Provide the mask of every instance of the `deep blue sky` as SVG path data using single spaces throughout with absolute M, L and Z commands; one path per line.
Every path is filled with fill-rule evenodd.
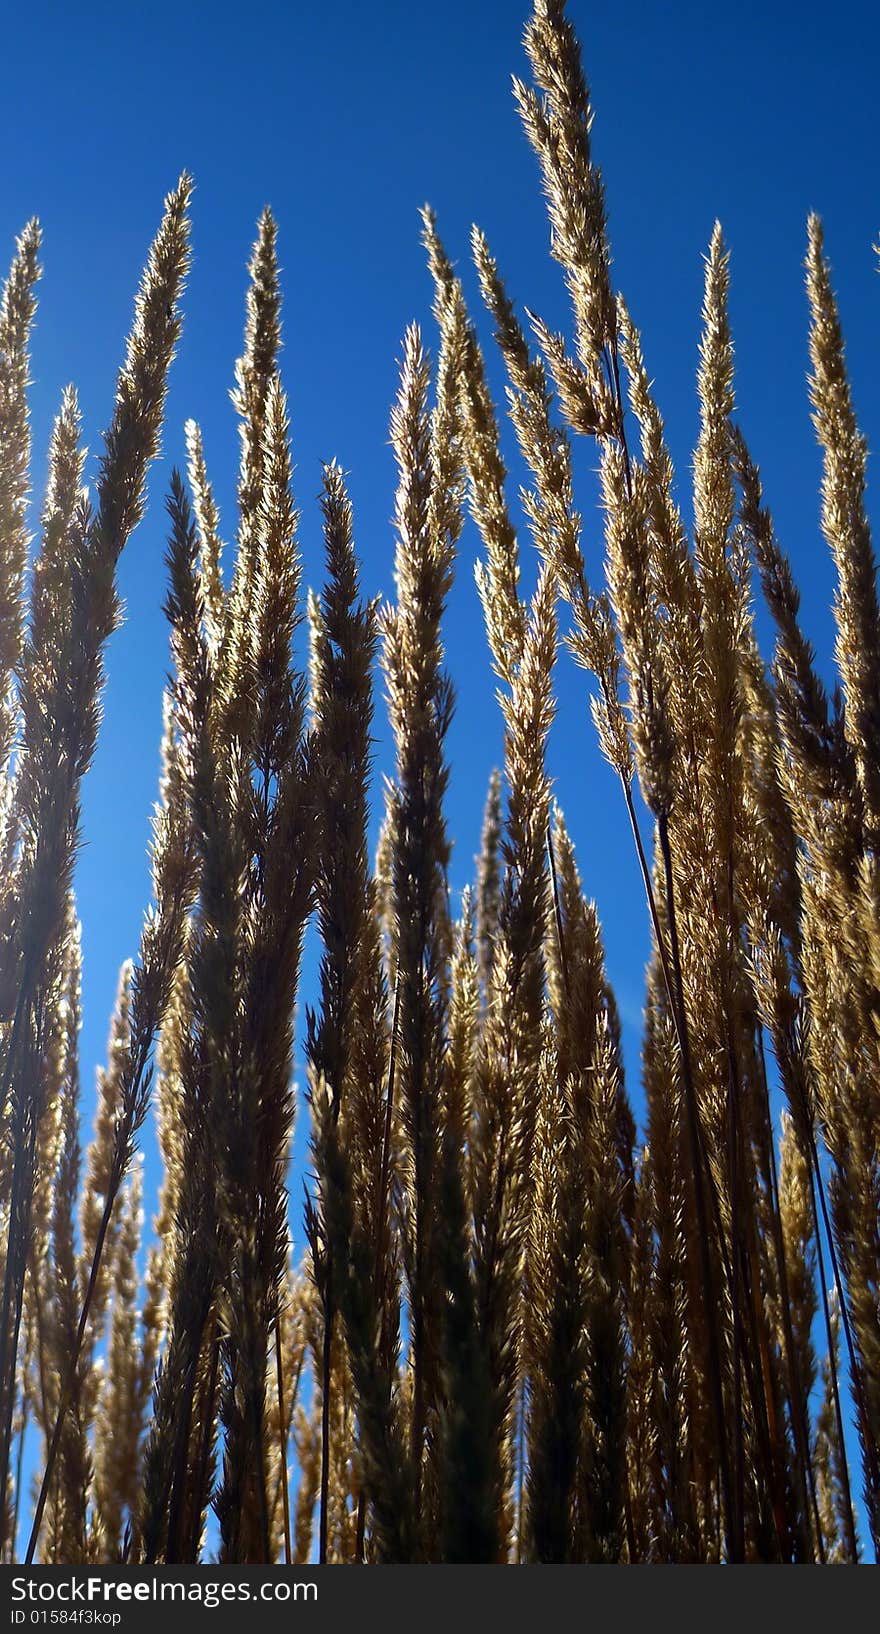
M 475 303 L 467 250 L 470 222 L 482 224 L 515 296 L 559 327 L 568 317 L 559 271 L 551 261 L 535 163 L 519 128 L 508 80 L 525 66 L 520 41 L 527 0 L 307 4 L 303 2 L 46 5 L 4 7 L 0 225 L 4 258 L 25 218 L 36 211 L 46 232 L 32 399 L 37 484 L 42 485 L 49 428 L 65 381 L 77 382 L 92 451 L 107 420 L 137 277 L 166 192 L 184 166 L 195 174 L 194 261 L 183 341 L 173 372 L 162 462 L 152 471 L 150 516 L 126 550 L 120 578 L 128 616 L 110 651 L 105 727 L 86 793 L 78 894 L 85 948 L 85 1082 L 102 1055 L 120 960 L 135 950 L 148 888 L 145 848 L 156 780 L 167 635 L 163 619 L 163 497 L 171 462 L 183 462 L 183 420 L 199 418 L 228 539 L 232 532 L 238 432 L 227 394 L 241 339 L 246 264 L 258 211 L 268 201 L 278 216 L 286 298 L 284 374 L 290 401 L 306 581 L 317 584 L 322 566 L 316 498 L 321 460 L 336 456 L 349 471 L 367 590 L 391 592 L 393 471 L 387 428 L 401 334 L 413 317 L 430 329 L 430 290 L 418 237 L 417 206 L 429 199 Z M 617 278 L 642 333 L 678 465 L 683 504 L 698 416 L 694 383 L 703 255 L 717 214 L 734 256 L 732 306 L 742 418 L 803 589 L 807 626 L 827 662 L 833 574 L 818 528 L 818 462 L 806 402 L 806 310 L 801 271 L 807 210 L 823 213 L 847 332 L 857 406 L 872 445 L 880 439 L 880 292 L 871 249 L 880 221 L 875 158 L 878 25 L 868 4 L 781 3 L 600 5 L 572 0 L 596 103 L 595 149 L 606 175 Z M 596 751 L 583 678 L 562 655 L 551 764 L 588 888 L 599 901 L 635 1085 L 647 923 L 619 790 Z M 467 529 L 447 625 L 449 659 L 459 692 L 449 816 L 456 839 L 452 878 L 456 891 L 470 878 L 487 777 L 500 752 L 500 722 L 471 569 L 479 544 Z M 597 578 L 601 547 L 590 446 L 575 449 L 588 561 Z M 524 542 L 526 584 L 535 574 L 530 544 Z

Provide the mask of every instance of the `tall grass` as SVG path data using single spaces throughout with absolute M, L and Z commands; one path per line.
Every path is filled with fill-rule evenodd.
M 281 303 L 274 218 L 260 218 L 233 397 L 242 432 L 237 522 L 229 570 L 198 426 L 186 426 L 187 481 L 175 471 L 168 501 L 168 601 L 172 663 L 152 853 L 153 895 L 136 960 L 123 969 L 92 1143 L 82 1159 L 79 1052 L 81 961 L 74 892 L 80 793 L 99 730 L 104 647 L 117 622 L 116 564 L 143 512 L 146 469 L 156 451 L 188 257 L 188 178 L 170 196 L 145 271 L 92 499 L 74 391 L 63 394 L 36 550 L 28 573 L 28 346 L 39 268 L 36 224 L 21 235 L 0 307 L 0 1201 L 5 1237 L 0 1315 L 0 1551 L 46 1562 L 228 1562 L 856 1562 L 859 1493 L 875 1555 L 880 1547 L 880 602 L 865 492 L 866 446 L 857 425 L 821 224 L 808 223 L 809 393 L 823 465 L 821 522 L 836 569 L 837 689 L 826 692 L 800 621 L 798 592 L 736 411 L 727 247 L 717 226 L 706 257 L 692 529 L 686 525 L 640 335 L 612 280 L 607 215 L 580 52 L 562 0 L 537 0 L 524 37 L 531 76 L 514 90 L 547 196 L 552 248 L 572 303 L 570 339 L 519 313 L 482 233 L 472 239 L 477 278 L 508 380 L 506 403 L 528 481 L 515 503 L 477 324 L 430 210 L 423 217 L 438 334 L 436 361 L 415 326 L 405 332 L 391 434 L 397 465 L 392 605 L 363 597 L 352 506 L 338 465 L 324 470 L 325 586 L 306 601 L 298 544 L 288 413 L 279 370 Z M 546 769 L 557 663 L 583 670 L 600 747 L 618 776 L 653 941 L 644 1012 L 642 1136 L 631 1109 L 600 924 Z M 449 888 L 447 602 L 466 513 L 483 541 L 477 584 L 503 719 L 504 767 L 491 775 L 477 876 L 455 919 Z M 300 952 L 312 916 L 323 952 L 305 1037 L 311 1146 L 304 1219 L 287 1194 Z M 369 857 L 378 656 L 396 753 L 375 867 Z M 142 1286 L 139 1132 L 154 1112 L 165 1173 Z M 574 495 L 583 439 L 598 470 L 604 565 Z M 522 526 L 541 564 L 533 596 L 521 592 Z M 761 596 L 777 632 L 769 660 L 755 635 Z M 33 1493 L 23 1490 L 24 1447 L 40 1446 Z M 309 619 L 310 672 L 298 669 L 296 630 Z M 860 1470 L 847 1457 L 849 1417 L 858 1431 Z

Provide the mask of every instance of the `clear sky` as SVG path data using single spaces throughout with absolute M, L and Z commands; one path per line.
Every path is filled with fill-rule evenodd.
M 166 193 L 184 166 L 195 174 L 193 265 L 182 345 L 173 371 L 162 460 L 152 471 L 150 513 L 125 552 L 120 580 L 128 617 L 111 644 L 104 730 L 84 801 L 84 847 L 76 878 L 85 952 L 84 1083 L 102 1056 L 120 960 L 134 951 L 149 889 L 145 850 L 156 785 L 167 636 L 163 618 L 164 493 L 171 464 L 184 462 L 183 420 L 199 419 L 228 538 L 232 535 L 238 434 L 228 392 L 241 342 L 245 269 L 258 212 L 267 201 L 278 216 L 285 299 L 284 379 L 290 402 L 306 582 L 317 584 L 323 570 L 317 504 L 321 461 L 336 456 L 349 472 L 366 590 L 391 592 L 393 471 L 387 428 L 402 330 L 417 317 L 430 337 L 430 289 L 418 236 L 417 206 L 429 199 L 476 310 L 477 292 L 467 258 L 470 222 L 483 226 L 513 295 L 560 328 L 569 320 L 559 269 L 550 260 L 536 165 L 518 125 L 509 78 L 525 66 L 520 41 L 528 0 L 444 0 L 440 3 L 273 0 L 57 5 L 6 3 L 0 8 L 2 51 L 0 226 L 4 259 L 27 216 L 38 213 L 45 236 L 32 394 L 36 480 L 43 482 L 49 427 L 65 382 L 78 384 L 91 450 L 107 421 L 137 278 Z M 731 247 L 739 412 L 803 590 L 806 625 L 827 663 L 833 574 L 818 528 L 819 459 L 809 422 L 803 257 L 807 211 L 823 214 L 849 346 L 857 409 L 872 447 L 880 445 L 880 290 L 871 246 L 878 236 L 876 104 L 879 27 L 874 6 L 855 0 L 742 0 L 736 5 L 571 2 L 595 99 L 594 149 L 606 175 L 617 280 L 637 321 L 670 433 L 685 508 L 697 410 L 694 380 L 704 251 L 717 215 Z M 574 835 L 586 887 L 598 900 L 625 1027 L 631 1086 L 637 1103 L 638 1023 L 648 942 L 646 918 L 619 789 L 596 750 L 583 677 L 562 654 L 551 760 L 558 795 Z M 445 633 L 460 704 L 450 739 L 454 890 L 471 878 L 487 777 L 500 755 L 500 721 L 471 568 L 480 546 L 467 527 Z M 597 579 L 602 549 L 590 444 L 580 439 L 574 451 L 591 576 Z M 525 584 L 534 580 L 532 548 L 524 541 Z M 391 767 L 383 725 L 379 766 Z

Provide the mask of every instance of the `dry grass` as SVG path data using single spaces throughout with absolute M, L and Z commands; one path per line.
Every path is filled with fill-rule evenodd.
M 169 198 L 142 283 L 93 499 L 87 495 L 76 394 L 63 395 L 31 578 L 27 570 L 28 361 L 40 232 L 22 233 L 0 306 L 0 1204 L 5 1237 L 0 1314 L 0 1551 L 56 1563 L 205 1559 L 210 1511 L 222 1561 L 847 1562 L 860 1558 L 854 1503 L 860 1488 L 875 1553 L 880 1545 L 880 611 L 859 433 L 820 223 L 809 221 L 810 397 L 823 460 L 822 525 L 835 564 L 838 689 L 828 696 L 800 622 L 798 591 L 735 412 L 728 255 L 717 226 L 707 252 L 692 534 L 673 499 L 674 474 L 638 331 L 614 286 L 602 178 L 592 152 L 590 98 L 563 0 L 536 0 L 525 38 L 531 81 L 514 85 L 572 306 L 572 340 L 520 319 L 482 233 L 473 233 L 475 268 L 508 377 L 507 407 L 529 482 L 514 505 L 477 328 L 430 211 L 423 218 L 440 345 L 433 364 L 416 327 L 406 331 L 391 432 L 398 470 L 393 605 L 363 599 L 347 485 L 336 464 L 324 470 L 325 588 L 305 605 L 279 354 L 281 305 L 274 219 L 259 220 L 234 397 L 242 437 L 237 522 L 229 572 L 198 426 L 186 425 L 188 484 L 175 472 L 167 509 L 172 669 L 152 856 L 154 896 L 135 961 L 123 969 L 90 1149 L 80 1151 L 80 949 L 73 890 L 80 793 L 99 729 L 103 649 L 117 621 L 116 564 L 143 511 L 146 467 L 156 451 L 188 257 L 187 178 Z M 587 676 L 599 742 L 621 785 L 654 939 L 643 1023 L 644 1145 L 631 1112 L 602 937 L 546 767 L 561 640 Z M 477 580 L 504 724 L 504 766 L 490 781 L 476 882 L 454 919 L 448 886 L 447 745 L 455 700 L 444 657 L 444 616 L 466 510 L 483 540 Z M 323 945 L 318 994 L 306 1021 L 311 1164 L 299 1267 L 287 1187 L 300 952 L 310 915 Z M 375 868 L 369 861 L 376 656 L 380 656 L 396 756 Z M 139 1131 L 154 1108 L 165 1175 L 143 1285 Z M 595 445 L 605 562 L 591 567 L 574 490 L 580 437 Z M 520 592 L 520 515 L 541 563 L 532 599 Z M 32 1511 L 21 1477 L 26 1438 L 42 1447 Z M 776 625 L 769 664 L 754 635 L 758 594 Z M 847 1379 L 861 1448 L 860 1473 L 846 1459 Z M 309 615 L 311 675 L 298 671 L 295 630 Z

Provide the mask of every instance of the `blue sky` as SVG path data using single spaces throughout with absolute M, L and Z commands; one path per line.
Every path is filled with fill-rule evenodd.
M 156 786 L 167 634 L 163 618 L 164 493 L 171 464 L 184 461 L 183 420 L 200 420 L 227 538 L 233 534 L 237 433 L 228 393 L 241 341 L 246 263 L 259 210 L 268 201 L 278 217 L 286 303 L 284 373 L 291 411 L 306 582 L 318 584 L 322 565 L 317 503 L 321 461 L 336 456 L 349 472 L 366 590 L 391 592 L 393 469 L 387 429 L 402 331 L 416 317 L 430 334 L 430 287 L 419 242 L 417 208 L 429 199 L 476 310 L 477 294 L 467 259 L 469 223 L 481 223 L 515 297 L 561 328 L 569 319 L 559 270 L 550 260 L 536 166 L 519 127 L 508 81 L 525 66 L 520 41 L 527 0 L 307 4 L 303 1 L 55 5 L 5 7 L 0 228 L 4 259 L 26 217 L 37 212 L 46 233 L 32 396 L 37 489 L 44 478 L 49 427 L 65 382 L 78 384 L 90 449 L 107 421 L 138 274 L 166 192 L 184 166 L 195 174 L 194 257 L 181 350 L 173 369 L 162 460 L 151 473 L 151 512 L 126 551 L 120 577 L 128 618 L 111 645 L 104 729 L 84 801 L 84 844 L 77 880 L 86 961 L 83 1065 L 87 1094 L 104 1046 L 120 960 L 134 951 L 149 889 L 145 849 Z M 809 424 L 803 254 L 807 211 L 823 214 L 848 339 L 857 410 L 872 447 L 880 443 L 880 291 L 871 248 L 880 225 L 875 166 L 878 21 L 868 4 L 781 0 L 723 8 L 694 3 L 610 5 L 571 0 L 597 108 L 593 142 L 606 176 L 617 281 L 644 336 L 646 357 L 667 422 L 685 508 L 697 410 L 694 380 L 704 251 L 717 215 L 732 249 L 732 309 L 740 414 L 802 587 L 807 628 L 828 663 L 833 572 L 818 527 L 819 458 Z M 563 653 L 550 762 L 588 889 L 598 900 L 622 1015 L 634 1099 L 647 923 L 620 791 L 596 750 L 583 679 Z M 471 568 L 480 546 L 467 527 L 445 633 L 460 704 L 450 739 L 454 890 L 471 878 L 487 776 L 500 755 L 501 727 Z M 591 447 L 581 439 L 574 450 L 590 574 L 598 578 L 602 550 Z M 534 579 L 532 548 L 524 541 L 525 583 Z M 379 768 L 391 767 L 383 725 Z

